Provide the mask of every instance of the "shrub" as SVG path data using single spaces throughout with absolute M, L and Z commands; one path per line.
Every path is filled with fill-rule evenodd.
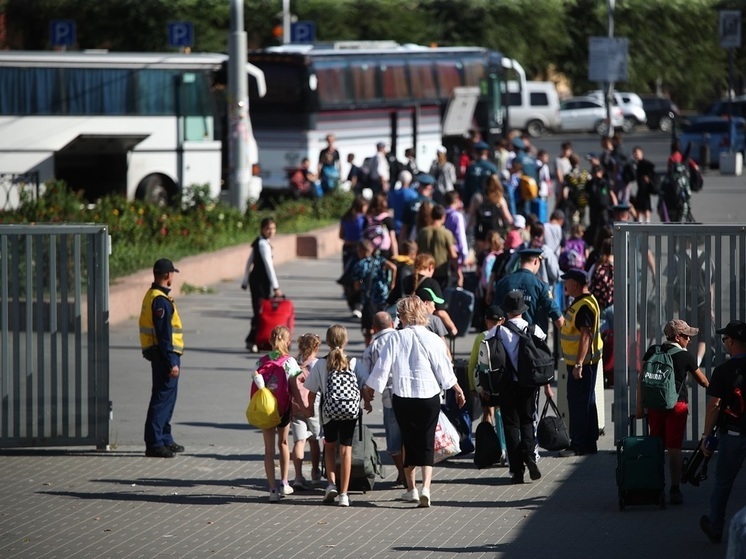
M 254 205 L 243 212 L 227 204 L 210 198 L 208 186 L 193 186 L 184 193 L 180 208 L 166 208 L 139 201 L 133 201 L 119 195 L 111 195 L 100 199 L 94 204 L 87 204 L 80 193 L 70 191 L 62 181 L 47 183 L 44 194 L 37 199 L 27 195 L 22 197 L 22 204 L 16 211 L 0 212 L 0 223 L 98 223 L 107 225 L 112 239 L 112 252 L 109 263 L 111 278 L 119 277 L 151 266 L 156 259 L 166 256 L 175 260 L 191 255 L 215 250 L 251 241 L 258 233 L 260 220 L 271 215 L 276 219 L 279 233 L 295 233 L 307 231 L 336 222 L 351 204 L 352 194 L 336 192 L 328 195 L 321 201 L 301 200 L 278 200 L 265 209 Z

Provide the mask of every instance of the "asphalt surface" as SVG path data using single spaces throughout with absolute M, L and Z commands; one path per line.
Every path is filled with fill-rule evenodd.
M 248 400 L 250 371 L 257 358 L 242 347 L 251 314 L 250 296 L 239 289 L 238 278 L 229 278 L 206 293 L 176 297 L 185 326 L 186 349 L 173 427 L 176 439 L 187 451 L 173 459 L 145 458 L 142 431 L 150 390 L 149 367 L 139 354 L 136 319 L 110 329 L 111 395 L 113 410 L 110 452 L 97 452 L 91 448 L 17 449 L 0 451 L 0 558 L 151 558 L 155 557 L 338 558 L 346 557 L 465 558 L 620 558 L 638 557 L 710 559 L 725 557 L 725 544 L 712 545 L 699 530 L 698 517 L 707 510 L 712 478 L 698 488 L 683 486 L 685 504 L 664 509 L 643 505 L 619 511 L 615 478 L 616 459 L 611 434 L 601 437 L 598 455 L 564 458 L 543 451 L 539 464 L 543 478 L 523 485 L 510 485 L 507 468 L 474 469 L 471 456 L 451 460 L 435 467 L 431 509 L 420 509 L 397 500 L 402 490 L 393 486 L 396 474 L 386 454 L 380 404 L 364 420 L 377 436 L 387 475 L 368 494 L 352 493 L 350 509 L 321 505 L 322 489 L 287 496 L 280 504 L 269 504 L 263 469 L 262 434 L 246 424 L 244 413 Z M 341 323 L 350 328 L 349 354 L 358 356 L 364 348 L 357 323 L 350 317 L 334 279 L 341 273 L 339 258 L 299 261 L 278 267 L 280 283 L 297 308 L 296 333 L 313 332 L 323 335 L 328 324 Z M 722 195 L 743 197 L 744 178 L 715 176 L 695 199 L 703 220 L 746 223 L 743 204 L 732 204 L 721 218 Z M 746 504 L 746 488 L 742 471 L 730 499 L 729 517 Z M 459 338 L 456 354 L 466 355 L 474 337 Z M 609 419 L 614 394 L 606 390 L 606 414 Z M 199 278 L 184 278 L 195 286 Z

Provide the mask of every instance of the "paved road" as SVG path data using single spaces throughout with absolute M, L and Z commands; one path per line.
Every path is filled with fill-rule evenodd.
M 177 297 L 186 328 L 187 349 L 174 423 L 175 436 L 188 450 L 173 460 L 144 458 L 141 432 L 149 394 L 149 371 L 139 354 L 135 319 L 111 329 L 111 396 L 114 408 L 111 453 L 98 453 L 85 449 L 12 450 L 0 452 L 0 558 L 151 558 L 155 557 L 282 558 L 506 558 L 536 557 L 559 559 L 644 557 L 710 559 L 724 557 L 724 546 L 712 546 L 698 530 L 698 516 L 706 509 L 711 480 L 700 489 L 684 487 L 686 505 L 660 510 L 651 506 L 618 511 L 611 436 L 602 437 L 599 455 L 563 459 L 547 454 L 540 461 L 543 479 L 520 486 L 510 485 L 506 468 L 475 470 L 469 456 L 436 467 L 432 509 L 416 509 L 395 499 L 402 490 L 393 488 L 394 469 L 367 495 L 352 493 L 353 506 L 348 509 L 320 505 L 321 490 L 289 496 L 278 505 L 269 505 L 263 473 L 261 434 L 246 425 L 244 415 L 249 389 L 248 372 L 255 359 L 242 349 L 250 314 L 249 298 L 232 279 L 214 287 L 215 293 Z M 313 331 L 322 334 L 329 323 L 339 322 L 350 326 L 350 354 L 360 354 L 363 341 L 332 280 L 340 270 L 337 258 L 318 261 L 300 261 L 279 267 L 280 283 L 298 306 L 297 332 Z M 384 446 L 380 408 L 365 419 Z M 746 488 L 742 475 L 732 498 L 733 506 L 746 503 Z M 460 339 L 456 350 L 463 355 L 470 346 L 470 339 Z
M 321 491 L 289 496 L 280 505 L 269 505 L 263 475 L 261 434 L 246 425 L 244 415 L 249 389 L 248 372 L 256 359 L 242 350 L 252 305 L 235 279 L 214 286 L 214 293 L 177 297 L 186 328 L 187 349 L 174 423 L 176 439 L 187 447 L 187 453 L 169 461 L 143 457 L 142 429 L 149 393 L 149 372 L 139 353 L 135 319 L 111 329 L 112 452 L 97 453 L 88 449 L 19 449 L 0 452 L 0 558 L 101 558 L 306 557 L 505 558 L 529 557 L 626 559 L 632 557 L 712 559 L 724 557 L 724 547 L 711 545 L 698 530 L 698 517 L 707 508 L 711 479 L 700 488 L 684 487 L 685 505 L 664 510 L 648 507 L 618 511 L 614 478 L 615 465 L 610 434 L 601 438 L 599 455 L 561 459 L 546 452 L 539 463 L 544 476 L 540 481 L 512 487 L 506 468 L 475 470 L 468 456 L 436 467 L 432 509 L 414 509 L 395 499 L 401 491 L 393 488 L 394 467 L 369 495 L 354 494 L 350 510 L 320 505 Z M 297 331 L 322 333 L 329 324 L 337 321 L 350 327 L 350 354 L 360 354 L 363 340 L 332 280 L 340 272 L 338 259 L 316 261 L 301 260 L 279 267 L 281 286 L 297 303 Z M 702 221 L 714 223 L 746 223 L 743 177 L 724 177 L 710 173 L 704 190 L 694 196 L 695 215 Z M 746 485 L 741 474 L 731 500 L 731 513 L 746 503 Z M 384 445 L 381 408 L 365 419 Z M 464 354 L 470 349 L 470 338 L 458 340 L 457 353 Z M 607 390 L 607 417 L 614 396 Z M 199 278 L 184 278 L 197 285 Z

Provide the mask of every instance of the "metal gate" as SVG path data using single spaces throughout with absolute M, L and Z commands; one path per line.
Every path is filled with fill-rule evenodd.
M 715 330 L 735 319 L 746 320 L 746 225 L 669 224 L 653 225 L 647 224 L 615 223 L 613 236 L 614 250 L 614 404 L 613 409 L 615 441 L 636 431 L 636 423 L 630 419 L 635 413 L 637 377 L 645 351 L 651 344 L 662 342 L 665 322 L 680 317 L 701 331 L 689 345 L 689 351 L 702 357 L 700 368 L 709 379 L 713 368 L 724 361 L 725 353 Z M 699 439 L 703 429 L 705 408 L 705 390 L 688 379 L 690 413 L 685 440 L 685 446 L 693 446 Z
M 0 447 L 94 445 L 103 450 L 109 446 L 109 414 L 108 233 L 105 225 L 0 225 L 0 394 Z

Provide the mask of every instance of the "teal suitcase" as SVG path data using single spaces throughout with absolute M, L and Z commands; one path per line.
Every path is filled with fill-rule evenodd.
M 665 508 L 664 446 L 661 437 L 645 436 L 630 436 L 619 441 L 617 445 L 617 463 L 616 476 L 620 511 L 629 505 L 646 505 L 653 504 Z

